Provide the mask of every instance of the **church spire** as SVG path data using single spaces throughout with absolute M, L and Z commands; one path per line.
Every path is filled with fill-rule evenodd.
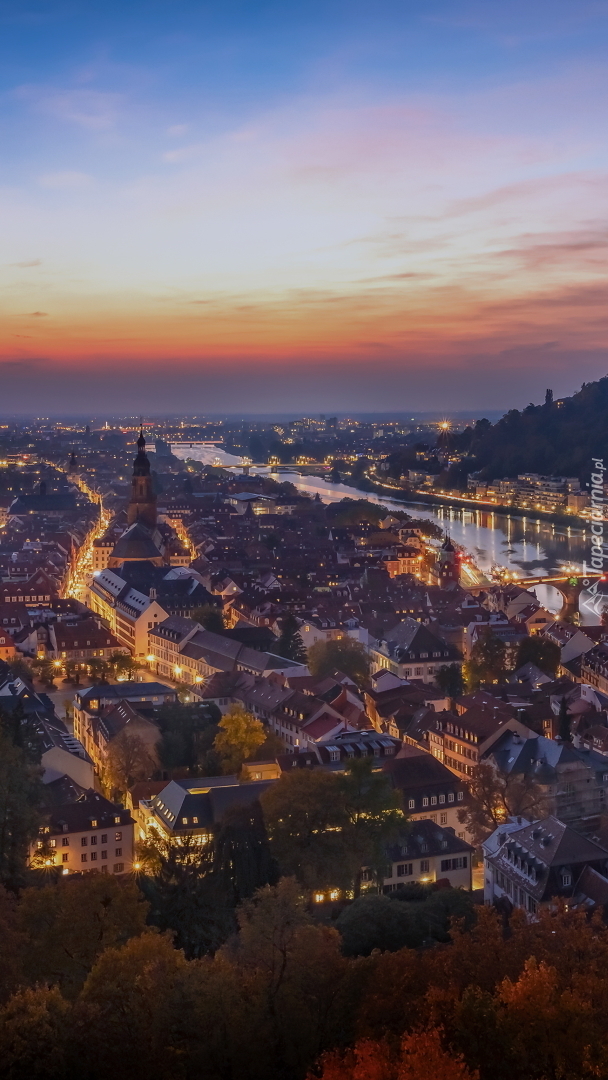
M 157 497 L 154 491 L 150 468 L 150 462 L 145 452 L 146 442 L 143 432 L 143 422 L 140 427 L 140 433 L 137 443 L 138 451 L 134 461 L 132 480 L 132 491 L 127 516 L 129 526 L 137 521 L 151 529 L 155 529 L 157 518 Z

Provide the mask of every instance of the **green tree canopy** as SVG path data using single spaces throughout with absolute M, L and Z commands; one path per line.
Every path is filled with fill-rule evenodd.
M 477 689 L 482 683 L 492 683 L 505 681 L 506 673 L 506 647 L 503 641 L 494 634 L 490 627 L 486 627 L 473 647 L 469 660 L 465 665 L 465 673 L 469 690 Z
M 223 613 L 221 608 L 215 605 L 210 604 L 206 604 L 196 608 L 192 612 L 191 617 L 194 621 L 198 622 L 208 631 L 221 634 L 225 628 L 225 623 Z
M 305 663 L 307 658 L 307 653 L 302 640 L 299 623 L 294 615 L 290 614 L 282 621 L 281 634 L 276 645 L 273 647 L 276 654 L 290 660 L 297 662 Z
M 361 643 L 347 636 L 342 638 L 328 641 L 317 641 L 308 650 L 308 664 L 311 674 L 316 677 L 321 677 L 331 674 L 335 671 L 340 671 L 347 675 L 360 685 L 364 684 L 369 676 L 370 662 L 367 652 Z
M 542 671 L 550 675 L 554 676 L 560 663 L 561 651 L 558 645 L 548 638 L 537 634 L 522 638 L 518 648 L 515 667 L 517 669 L 528 663 L 534 664 Z

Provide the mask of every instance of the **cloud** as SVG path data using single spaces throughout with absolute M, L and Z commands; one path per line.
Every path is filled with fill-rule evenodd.
M 31 84 L 17 87 L 13 94 L 17 99 L 29 104 L 38 112 L 51 116 L 61 121 L 74 124 L 87 130 L 100 132 L 110 130 L 115 124 L 122 95 L 112 92 L 103 92 L 90 89 L 69 89 L 63 90 Z
M 16 262 L 8 265 L 13 267 L 20 268 L 31 268 L 39 266 L 43 263 L 41 259 L 35 259 L 28 261 Z
M 177 137 L 185 135 L 189 129 L 189 124 L 182 123 L 180 124 L 173 125 L 167 128 L 167 134 L 173 137 Z
M 38 182 L 41 187 L 51 189 L 75 189 L 84 187 L 91 183 L 93 178 L 88 174 L 77 171 L 66 170 L 62 171 L 44 174 L 38 178 Z
M 48 316 L 48 313 L 43 311 L 33 311 L 35 312 L 23 313 L 24 317 L 44 317 Z

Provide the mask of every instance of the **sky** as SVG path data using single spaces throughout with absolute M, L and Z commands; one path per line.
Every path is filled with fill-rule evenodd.
M 608 145 L 608 0 L 214 0 L 0 0 L 0 413 L 194 413 L 463 410 L 506 409 L 541 400 L 548 385 L 559 397 L 608 372 Z

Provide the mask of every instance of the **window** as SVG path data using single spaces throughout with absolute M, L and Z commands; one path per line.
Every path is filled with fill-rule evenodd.
M 103 860 L 107 860 L 107 850 L 102 850 L 101 853 L 101 859 Z
M 437 805 L 437 796 L 432 796 L 430 800 L 432 806 L 433 805 Z
M 92 852 L 91 855 L 91 861 L 97 861 L 97 852 Z
M 408 809 L 414 809 L 415 807 L 415 800 L 413 799 L 409 799 L 408 802 Z
M 457 794 L 457 800 L 459 801 L 463 801 L 463 792 L 461 791 L 460 790 Z
M 440 823 L 442 826 L 447 824 L 447 813 L 443 811 L 440 815 Z
M 192 823 L 196 825 L 197 823 L 198 825 L 199 821 L 198 817 L 193 817 L 192 819 Z
M 121 819 L 119 815 L 118 815 L 114 817 L 114 822 L 115 824 L 119 824 L 121 823 Z
M 96 828 L 98 823 L 96 819 L 92 819 L 91 822 L 91 826 L 95 828 L 95 826 Z
M 412 869 L 413 871 L 412 863 L 397 864 L 397 876 L 399 877 L 412 876 Z
M 85 853 L 83 854 L 81 854 L 81 861 L 82 863 L 86 863 L 87 861 L 87 854 Z
M 454 795 L 453 793 L 449 793 L 448 796 L 448 801 L 449 803 L 453 803 L 454 801 Z
M 86 837 L 81 837 L 81 846 L 83 847 L 87 846 L 88 842 L 88 838 Z
M 91 846 L 93 846 L 97 845 L 97 840 L 98 840 L 97 836 L 91 836 L 90 840 Z
M 443 794 L 439 796 L 439 802 L 440 804 L 444 804 L 445 802 L 445 794 L 444 796 Z
M 63 854 L 62 855 L 62 861 L 63 863 L 67 863 L 69 859 L 69 853 L 65 853 Z
M 423 671 L 422 667 L 415 667 L 414 672 L 415 676 L 419 676 L 418 677 L 423 675 Z
M 567 873 L 562 873 L 561 879 L 562 883 L 562 887 L 567 887 L 571 885 L 572 881 L 571 874 Z
M 119 857 L 122 856 L 122 849 L 121 847 L 117 847 L 115 850 L 115 857 Z
M 423 797 L 422 802 L 423 807 L 427 807 L 429 805 L 429 801 L 428 797 Z
M 447 871 L 461 869 L 466 869 L 468 865 L 468 859 L 467 855 L 462 857 L 458 857 L 441 861 L 441 871 Z
M 121 841 L 122 839 L 122 832 L 116 832 L 115 835 L 115 841 Z
M 429 872 L 430 864 L 429 860 L 421 860 L 420 863 L 420 872 L 423 873 L 427 873 Z
M 113 872 L 116 873 L 122 873 L 124 870 L 124 865 L 121 861 L 120 863 L 115 863 L 113 867 Z
M 108 835 L 106 834 L 102 834 L 101 837 L 101 844 L 106 844 L 108 841 Z
M 69 840 L 67 837 L 63 837 L 65 838 L 62 838 L 62 846 L 65 847 L 69 846 Z
M 188 823 L 188 818 L 186 817 L 182 817 L 182 824 L 187 825 Z

